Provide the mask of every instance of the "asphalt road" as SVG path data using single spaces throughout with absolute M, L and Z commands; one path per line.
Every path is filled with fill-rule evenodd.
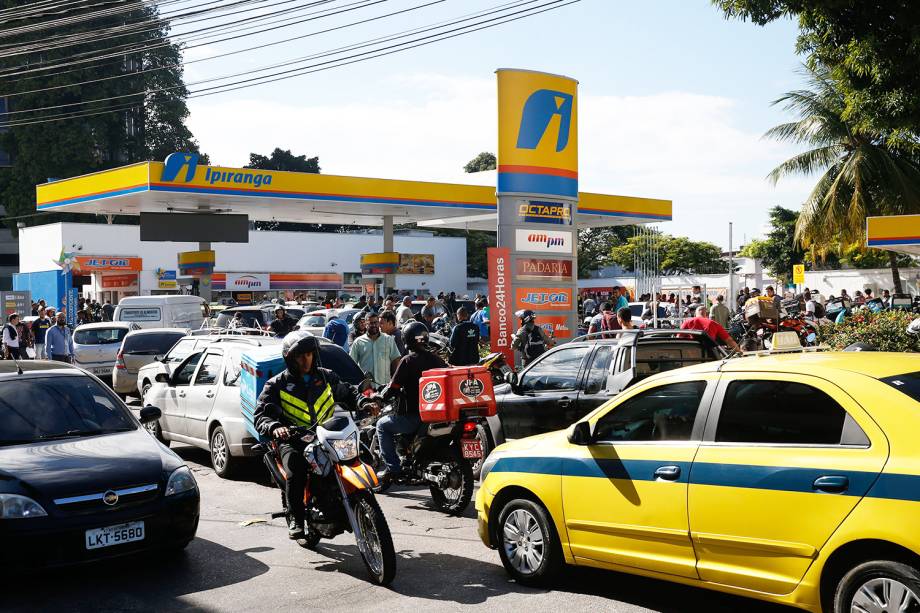
M 304 550 L 288 539 L 283 519 L 269 520 L 271 512 L 280 509 L 279 491 L 268 486 L 261 465 L 253 463 L 237 481 L 222 480 L 210 469 L 208 453 L 188 446 L 174 447 L 193 469 L 202 493 L 201 521 L 196 540 L 182 554 L 138 559 L 130 558 L 98 565 L 53 571 L 9 580 L 0 590 L 0 611 L 88 611 L 299 611 L 315 609 L 326 611 L 449 611 L 472 608 L 493 611 L 559 612 L 564 611 L 679 611 L 787 613 L 793 610 L 668 583 L 590 569 L 569 569 L 556 588 L 550 591 L 524 588 L 507 579 L 496 552 L 485 548 L 478 539 L 472 504 L 464 517 L 450 518 L 430 508 L 427 489 L 394 489 L 379 498 L 390 526 L 398 554 L 397 578 L 389 588 L 374 587 L 365 580 L 365 571 L 350 533 L 321 543 L 317 551 Z

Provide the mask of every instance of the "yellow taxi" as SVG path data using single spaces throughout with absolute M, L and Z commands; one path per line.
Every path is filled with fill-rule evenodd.
M 818 611 L 851 612 L 920 611 L 920 355 L 854 352 L 813 352 L 738 358 L 675 370 L 644 380 L 566 430 L 509 442 L 495 449 L 485 462 L 476 503 L 480 536 L 487 546 L 497 549 L 508 573 L 521 584 L 547 585 L 564 564 L 598 567 L 692 585 Z

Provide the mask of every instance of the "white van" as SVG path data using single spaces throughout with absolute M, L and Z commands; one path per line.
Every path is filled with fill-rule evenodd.
M 126 322 L 135 323 L 142 328 L 199 328 L 204 320 L 208 317 L 209 311 L 208 306 L 204 300 L 198 296 L 184 295 L 161 295 L 159 296 L 139 296 L 123 298 L 116 307 L 113 319 L 117 322 Z

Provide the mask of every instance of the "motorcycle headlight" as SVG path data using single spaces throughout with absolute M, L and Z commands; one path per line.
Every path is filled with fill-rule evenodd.
M 358 454 L 358 441 L 357 432 L 345 439 L 332 440 L 331 445 L 334 450 L 341 461 L 349 461 L 354 459 Z
M 0 519 L 22 519 L 47 516 L 47 513 L 41 505 L 29 497 L 13 494 L 0 494 Z
M 182 466 L 173 471 L 168 480 L 166 489 L 165 496 L 169 496 L 197 489 L 197 484 L 190 470 L 187 466 Z

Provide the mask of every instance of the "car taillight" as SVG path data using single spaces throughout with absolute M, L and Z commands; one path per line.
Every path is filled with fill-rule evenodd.
M 463 429 L 464 433 L 468 433 L 472 432 L 476 430 L 477 426 L 476 422 L 470 421 L 468 421 L 463 424 Z
M 119 350 L 116 357 L 115 368 L 118 369 L 127 369 L 123 358 L 123 351 Z

